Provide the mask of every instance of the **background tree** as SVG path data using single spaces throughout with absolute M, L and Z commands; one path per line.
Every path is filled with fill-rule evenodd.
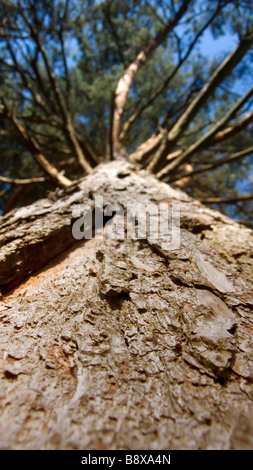
M 98 2 L 90 0 L 66 1 L 2 0 L 1 5 L 0 41 L 1 119 L 0 147 L 1 151 L 1 207 L 6 212 L 13 207 L 31 202 L 56 185 L 67 186 L 84 174 L 89 174 L 97 164 L 105 160 L 124 157 L 156 174 L 161 180 L 183 186 L 188 193 L 211 204 L 215 203 L 228 214 L 251 223 L 252 196 L 252 87 L 252 5 L 250 1 L 231 0 L 199 1 L 165 1 L 160 2 L 107 0 Z M 211 58 L 200 54 L 198 45 L 207 31 L 217 38 L 228 32 L 238 44 L 219 57 Z

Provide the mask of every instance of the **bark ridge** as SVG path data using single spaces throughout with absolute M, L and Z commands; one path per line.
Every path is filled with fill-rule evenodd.
M 253 411 L 252 292 L 253 239 L 252 231 L 193 200 L 182 192 L 157 181 L 154 177 L 130 164 L 119 161 L 103 164 L 76 184 L 30 206 L 15 210 L 0 219 L 0 283 L 3 294 L 0 309 L 0 333 L 1 405 L 0 432 L 2 449 L 253 449 L 252 416 Z M 161 239 L 142 238 L 113 240 L 110 236 L 110 226 L 106 226 L 104 237 L 77 242 L 73 239 L 71 229 L 83 203 L 93 207 L 97 195 L 103 196 L 105 204 L 157 204 L 166 203 L 170 209 L 175 201 L 181 204 L 181 244 L 176 250 L 168 250 Z

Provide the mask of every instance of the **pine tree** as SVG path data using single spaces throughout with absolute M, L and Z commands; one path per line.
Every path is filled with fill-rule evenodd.
M 214 198 L 221 209 L 234 217 L 251 222 L 252 194 L 252 143 L 251 136 L 253 115 L 251 108 L 253 90 L 250 86 L 252 74 L 252 2 L 236 0 L 151 2 L 145 1 L 92 0 L 66 1 L 3 0 L 0 7 L 1 13 L 0 63 L 1 97 L 0 117 L 2 126 L 0 137 L 1 159 L 1 208 L 7 212 L 10 208 L 31 202 L 56 186 L 66 187 L 84 174 L 88 174 L 101 162 L 122 156 L 156 174 L 161 180 L 184 188 L 190 195 L 210 203 Z M 198 45 L 207 31 L 218 39 L 228 31 L 237 44 L 224 54 L 214 58 L 199 54 Z

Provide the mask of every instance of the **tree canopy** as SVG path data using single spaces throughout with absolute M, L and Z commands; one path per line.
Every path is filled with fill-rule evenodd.
M 252 60 L 253 28 L 253 9 L 251 0 L 152 0 L 10 0 L 2 0 L 0 7 L 0 197 L 0 209 L 6 212 L 15 206 L 30 203 L 55 186 L 67 187 L 77 179 L 91 172 L 101 161 L 125 158 L 154 173 L 162 181 L 182 187 L 191 195 L 207 203 L 248 224 L 252 224 L 253 181 L 252 176 L 253 149 L 252 136 L 253 109 Z M 207 32 L 218 38 L 228 33 L 231 38 L 231 47 L 215 57 L 201 53 L 199 45 Z

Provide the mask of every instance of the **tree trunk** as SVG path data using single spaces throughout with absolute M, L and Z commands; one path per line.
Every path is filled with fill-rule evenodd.
M 250 312 L 253 302 L 251 290 L 253 250 L 252 231 L 157 180 L 152 176 L 123 161 L 116 161 L 101 165 L 79 182 L 27 207 L 20 208 L 1 218 L 0 239 L 0 284 L 3 294 L 0 310 L 1 417 L 0 421 L 1 449 L 253 449 L 253 391 L 252 316 Z M 149 233 L 136 239 L 124 237 L 113 239 L 110 234 L 113 224 L 106 224 L 103 237 L 93 230 L 93 239 L 76 241 L 72 234 L 72 225 L 82 213 L 83 204 L 94 208 L 97 196 L 103 196 L 104 208 L 107 203 L 120 204 L 131 213 L 136 202 L 155 207 L 162 205 L 172 211 L 175 204 L 180 204 L 181 220 L 180 244 L 170 248 L 162 236 L 154 240 Z

